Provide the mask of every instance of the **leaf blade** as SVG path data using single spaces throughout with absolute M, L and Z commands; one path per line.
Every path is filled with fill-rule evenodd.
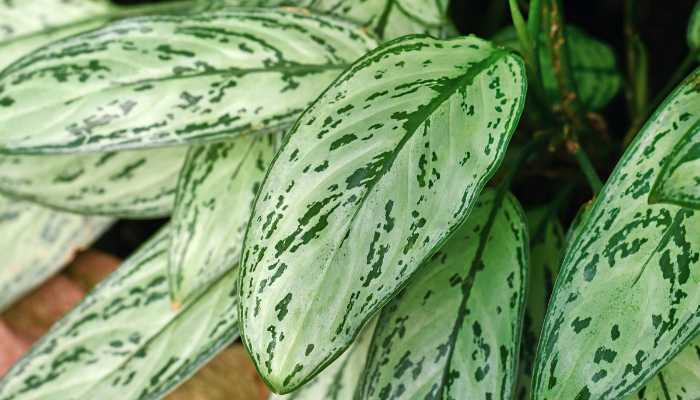
M 288 126 L 306 106 L 346 65 L 339 55 L 362 54 L 376 43 L 356 26 L 332 18 L 272 9 L 218 10 L 192 15 L 164 15 L 126 19 L 52 44 L 19 60 L 0 75 L 0 85 L 4 86 L 0 130 L 0 153 L 33 154 L 106 151 L 219 140 L 251 132 L 272 132 Z M 56 91 L 54 96 L 35 96 L 40 88 L 49 85 Z M 278 99 L 273 103 L 265 101 L 271 97 Z
M 463 398 L 468 395 L 477 398 L 512 398 L 517 375 L 517 364 L 528 271 L 528 237 L 525 216 L 513 195 L 485 190 L 469 218 L 446 244 L 424 266 L 402 293 L 395 298 L 382 310 L 370 351 L 359 398 Z
M 672 206 L 648 205 L 646 199 L 664 158 L 687 128 L 697 120 L 696 110 L 700 101 L 695 85 L 700 71 L 696 72 L 674 91 L 650 119 L 622 158 L 601 194 L 597 197 L 567 249 L 547 316 L 536 363 L 535 382 L 535 399 L 587 397 L 605 399 L 620 397 L 637 390 L 700 330 L 700 320 L 697 316 L 698 293 L 695 289 L 700 276 L 692 266 L 697 265 L 699 244 L 693 232 L 699 218 L 693 211 Z M 577 353 L 589 355 L 580 360 L 566 356 L 573 345 L 578 347 Z
M 442 41 L 417 36 L 394 40 L 358 60 L 309 108 L 286 137 L 259 194 L 244 244 L 241 285 L 242 336 L 262 375 L 276 391 L 292 391 L 332 361 L 346 347 L 367 319 L 400 288 L 417 267 L 466 217 L 482 187 L 498 165 L 522 109 L 524 89 L 522 61 L 474 37 Z M 288 330 L 299 341 L 275 342 L 274 337 Z M 382 265 L 402 265 L 391 277 L 382 274 Z M 332 265 L 348 266 L 344 275 L 327 273 Z M 343 88 L 357 81 L 364 90 L 350 94 Z M 430 221 L 422 216 L 429 210 L 442 210 Z M 412 204 L 396 198 L 398 192 L 408 195 Z M 448 160 L 461 164 L 459 168 L 444 168 Z M 312 356 L 303 354 L 313 345 L 317 352 Z M 374 235 L 367 235 L 366 226 L 375 226 Z M 443 132 L 440 141 L 430 134 L 434 132 Z M 310 332 L 308 326 L 325 327 Z M 469 110 L 488 110 L 470 115 Z M 331 154 L 337 162 L 329 164 Z

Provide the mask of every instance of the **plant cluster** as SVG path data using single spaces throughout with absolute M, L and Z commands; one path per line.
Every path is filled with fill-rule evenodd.
M 263 379 L 279 399 L 700 399 L 700 167 L 700 69 L 690 72 L 700 54 L 700 2 L 688 23 L 689 57 L 655 101 L 647 90 L 649 57 L 636 29 L 634 0 L 626 1 L 627 71 L 621 74 L 611 47 L 567 23 L 562 0 L 507 1 L 513 25 L 488 39 L 460 35 L 448 17 L 448 0 L 200 0 L 121 8 L 101 0 L 0 0 L 0 234 L 5 265 L 0 266 L 0 310 L 62 268 L 68 250 L 91 243 L 119 218 L 170 218 L 169 222 L 46 334 L 0 381 L 0 400 L 59 399 L 160 399 L 239 337 Z M 607 134 L 600 113 L 624 88 L 630 116 L 623 154 L 604 183 L 586 149 L 590 138 Z M 563 182 L 545 204 L 524 209 L 511 191 L 525 171 L 563 163 L 575 167 L 578 178 Z M 559 217 L 575 192 L 590 190 L 595 196 L 565 229 Z

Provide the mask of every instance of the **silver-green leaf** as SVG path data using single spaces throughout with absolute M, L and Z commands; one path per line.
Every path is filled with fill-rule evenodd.
M 288 395 L 280 395 L 272 394 L 269 400 L 316 400 L 320 399 L 327 400 L 351 400 L 360 381 L 362 374 L 365 370 L 367 354 L 375 331 L 377 318 L 374 318 L 365 326 L 352 345 L 325 370 L 298 390 Z
M 671 151 L 655 181 L 649 196 L 650 203 L 666 203 L 700 210 L 700 119 L 694 125 L 690 126 Z
M 236 270 L 225 275 L 200 297 L 182 309 L 172 309 L 168 294 L 167 271 L 168 233 L 166 227 L 126 261 L 65 317 L 56 324 L 0 381 L 0 400 L 28 400 L 51 399 L 71 400 L 94 399 L 147 400 L 158 399 L 196 371 L 199 367 L 238 336 L 237 309 L 237 296 L 234 289 L 237 278 Z
M 30 154 L 106 151 L 219 140 L 250 132 L 276 132 L 289 126 L 326 85 L 348 65 L 348 59 L 353 59 L 375 46 L 375 41 L 358 27 L 332 18 L 276 9 L 242 9 L 217 11 L 188 15 L 166 15 L 126 19 L 46 46 L 15 62 L 0 74 L 0 152 Z M 42 95 L 47 87 L 51 87 L 51 96 Z
M 0 268 L 0 311 L 47 279 L 70 261 L 78 251 L 86 247 L 106 230 L 112 222 L 110 218 L 88 217 L 56 211 L 23 201 L 19 201 L 0 195 L 0 253 L 2 257 Z
M 548 304 L 558 272 L 564 244 L 564 236 L 563 229 L 552 207 L 535 208 L 527 213 L 529 229 L 530 245 L 530 261 L 526 308 L 523 325 L 523 332 L 520 351 L 519 373 L 518 382 L 514 398 L 521 400 L 531 399 L 531 386 L 536 350 Z
M 280 134 L 265 135 L 248 135 L 231 141 L 193 147 L 189 152 L 178 183 L 178 195 L 173 216 L 172 241 L 169 257 L 169 275 L 171 295 L 175 303 L 181 304 L 186 302 L 239 262 L 243 238 L 249 220 L 256 195 L 279 145 Z
M 168 216 L 173 209 L 178 174 L 184 162 L 188 147 L 179 146 L 166 148 L 74 155 L 0 155 L 0 192 L 63 210 L 86 214 L 106 215 L 127 218 L 148 218 Z
M 275 391 L 284 393 L 294 390 L 334 360 L 352 341 L 366 321 L 400 290 L 416 270 L 466 218 L 483 186 L 498 167 L 520 115 L 525 93 L 525 79 L 521 59 L 473 36 L 444 41 L 422 36 L 412 36 L 392 41 L 365 56 L 343 73 L 303 115 L 287 135 L 258 196 L 244 244 L 240 290 L 243 338 L 261 374 Z
M 650 379 L 700 331 L 700 216 L 693 210 L 667 205 L 649 205 L 647 197 L 665 159 L 677 142 L 700 118 L 700 70 L 697 70 L 672 93 L 650 119 L 623 156 L 603 189 L 598 195 L 566 251 L 546 318 L 535 367 L 534 399 L 617 399 L 640 389 L 646 380 Z
M 360 399 L 512 399 L 517 376 L 517 367 L 528 270 L 528 235 L 525 217 L 515 197 L 503 192 L 485 191 L 465 224 L 456 231 L 452 237 L 418 272 L 404 291 L 396 297 L 382 310 L 369 353 L 362 384 L 356 397 Z
M 690 343 L 668 364 L 637 393 L 629 396 L 624 400 L 696 400 L 700 399 L 700 337 L 698 337 Z

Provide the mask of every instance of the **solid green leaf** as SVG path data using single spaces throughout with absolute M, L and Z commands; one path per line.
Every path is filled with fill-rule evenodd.
M 358 399 L 490 399 L 512 399 L 514 394 L 528 271 L 528 235 L 525 217 L 515 197 L 502 192 L 485 191 L 467 220 L 437 253 L 422 267 L 403 292 L 393 299 L 381 312 L 370 350 Z
M 687 34 L 687 38 L 688 44 L 691 49 L 695 51 L 700 50 L 700 1 L 698 1 L 694 7 L 691 13 L 688 28 Z
M 278 392 L 285 393 L 297 388 L 334 360 L 352 341 L 366 321 L 402 288 L 415 271 L 467 217 L 483 186 L 498 167 L 521 113 L 525 94 L 525 80 L 522 62 L 518 57 L 472 36 L 443 41 L 423 36 L 410 36 L 390 42 L 367 54 L 345 71 L 303 115 L 287 135 L 260 191 L 244 243 L 240 291 L 243 338 L 263 378 Z
M 298 390 L 288 395 L 280 395 L 272 394 L 269 400 L 280 400 L 284 399 L 291 400 L 348 400 L 352 399 L 366 365 L 367 353 L 372 340 L 377 321 L 375 317 L 365 326 L 352 345 L 327 368 L 313 379 Z
M 700 216 L 693 210 L 667 205 L 649 205 L 647 197 L 665 159 L 678 141 L 700 118 L 700 91 L 697 84 L 700 74 L 698 69 L 670 95 L 650 119 L 624 154 L 604 188 L 595 199 L 582 224 L 566 251 L 545 322 L 536 363 L 534 385 L 534 399 L 616 399 L 640 389 L 644 382 L 652 377 L 700 331 L 700 262 Z
M 666 203 L 700 210 L 700 119 L 693 126 L 689 127 L 684 135 L 679 139 L 669 155 L 655 181 L 648 200 L 653 203 Z
M 614 53 L 610 46 L 594 38 L 578 28 L 568 26 L 566 34 L 573 74 L 581 102 L 590 110 L 598 110 L 606 106 L 620 90 L 622 81 Z M 545 44 L 546 38 L 544 33 L 540 35 L 539 56 L 542 73 L 542 80 L 547 96 L 551 101 L 559 100 L 559 89 L 548 48 Z M 507 28 L 494 37 L 495 41 L 511 48 L 519 50 L 520 46 L 515 30 L 511 28 Z
M 178 183 L 178 195 L 173 216 L 173 231 L 169 262 L 169 276 L 172 298 L 177 303 L 183 303 L 200 292 L 232 267 L 238 264 L 244 235 L 251 213 L 256 194 L 279 145 L 279 134 L 267 135 L 248 135 L 232 141 L 193 147 L 189 152 Z
M 167 273 L 168 232 L 166 227 L 128 259 L 66 316 L 55 325 L 0 381 L 0 400 L 59 399 L 63 400 L 96 399 L 143 400 L 159 398 L 191 375 L 217 352 L 232 342 L 238 335 L 237 310 L 237 297 L 234 289 L 237 278 L 237 271 L 226 274 L 205 293 L 189 305 L 180 309 L 172 309 L 168 294 Z
M 316 16 L 277 9 L 243 9 L 239 10 L 223 10 L 192 15 L 166 15 L 126 19 L 49 45 L 20 59 L 0 74 L 0 152 L 30 154 L 104 151 L 220 140 L 251 132 L 276 132 L 289 126 L 326 85 L 348 65 L 347 60 L 356 58 L 374 46 L 375 42 L 358 27 L 329 17 Z M 41 95 L 48 86 L 52 96 Z
M 551 208 L 543 207 L 532 210 L 527 213 L 530 242 L 530 261 L 526 308 L 524 317 L 522 338 L 520 352 L 519 375 L 515 398 L 521 400 L 531 399 L 531 382 L 537 346 L 548 304 L 559 269 L 559 265 L 564 244 L 564 235 L 562 227 Z
M 690 343 L 668 364 L 637 393 L 629 396 L 624 400 L 695 400 L 700 399 L 700 337 L 698 337 Z
M 188 147 L 179 146 L 169 148 L 73 155 L 45 155 L 41 156 L 21 155 L 0 155 L 0 192 L 56 208 L 79 213 L 105 215 L 127 218 L 148 218 L 168 216 L 173 209 L 178 174 L 184 162 Z
M 0 230 L 2 262 L 0 266 L 0 311 L 25 294 L 39 285 L 71 261 L 77 252 L 87 247 L 107 229 L 112 222 L 110 218 L 88 217 L 51 210 L 37 205 L 0 196 Z

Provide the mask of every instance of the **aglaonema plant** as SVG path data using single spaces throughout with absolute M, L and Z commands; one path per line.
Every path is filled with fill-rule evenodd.
M 688 27 L 689 56 L 656 101 L 647 97 L 648 65 L 632 64 L 621 74 L 612 47 L 566 22 L 564 4 L 558 0 L 531 0 L 525 12 L 517 1 L 503 2 L 513 22 L 491 38 L 459 35 L 448 15 L 449 3 L 439 0 L 205 0 L 122 8 L 100 1 L 0 2 L 0 235 L 6 258 L 0 266 L 0 310 L 57 272 L 76 248 L 90 244 L 117 219 L 171 217 L 167 223 L 62 319 L 0 379 L 0 400 L 59 399 L 158 399 L 165 396 L 231 343 L 240 339 L 274 399 L 700 399 L 700 257 L 699 216 L 700 69 L 692 72 L 700 44 L 700 5 L 696 6 Z M 606 108 L 624 86 L 630 112 L 629 131 L 617 140 L 625 152 L 596 152 Z M 539 179 L 562 164 L 572 171 L 537 202 L 520 193 L 530 171 Z M 647 58 L 632 15 L 627 15 L 628 61 Z M 598 176 L 605 161 L 613 172 L 605 181 Z M 591 202 L 577 203 L 580 193 L 591 193 Z M 581 207 L 572 222 L 568 213 Z

